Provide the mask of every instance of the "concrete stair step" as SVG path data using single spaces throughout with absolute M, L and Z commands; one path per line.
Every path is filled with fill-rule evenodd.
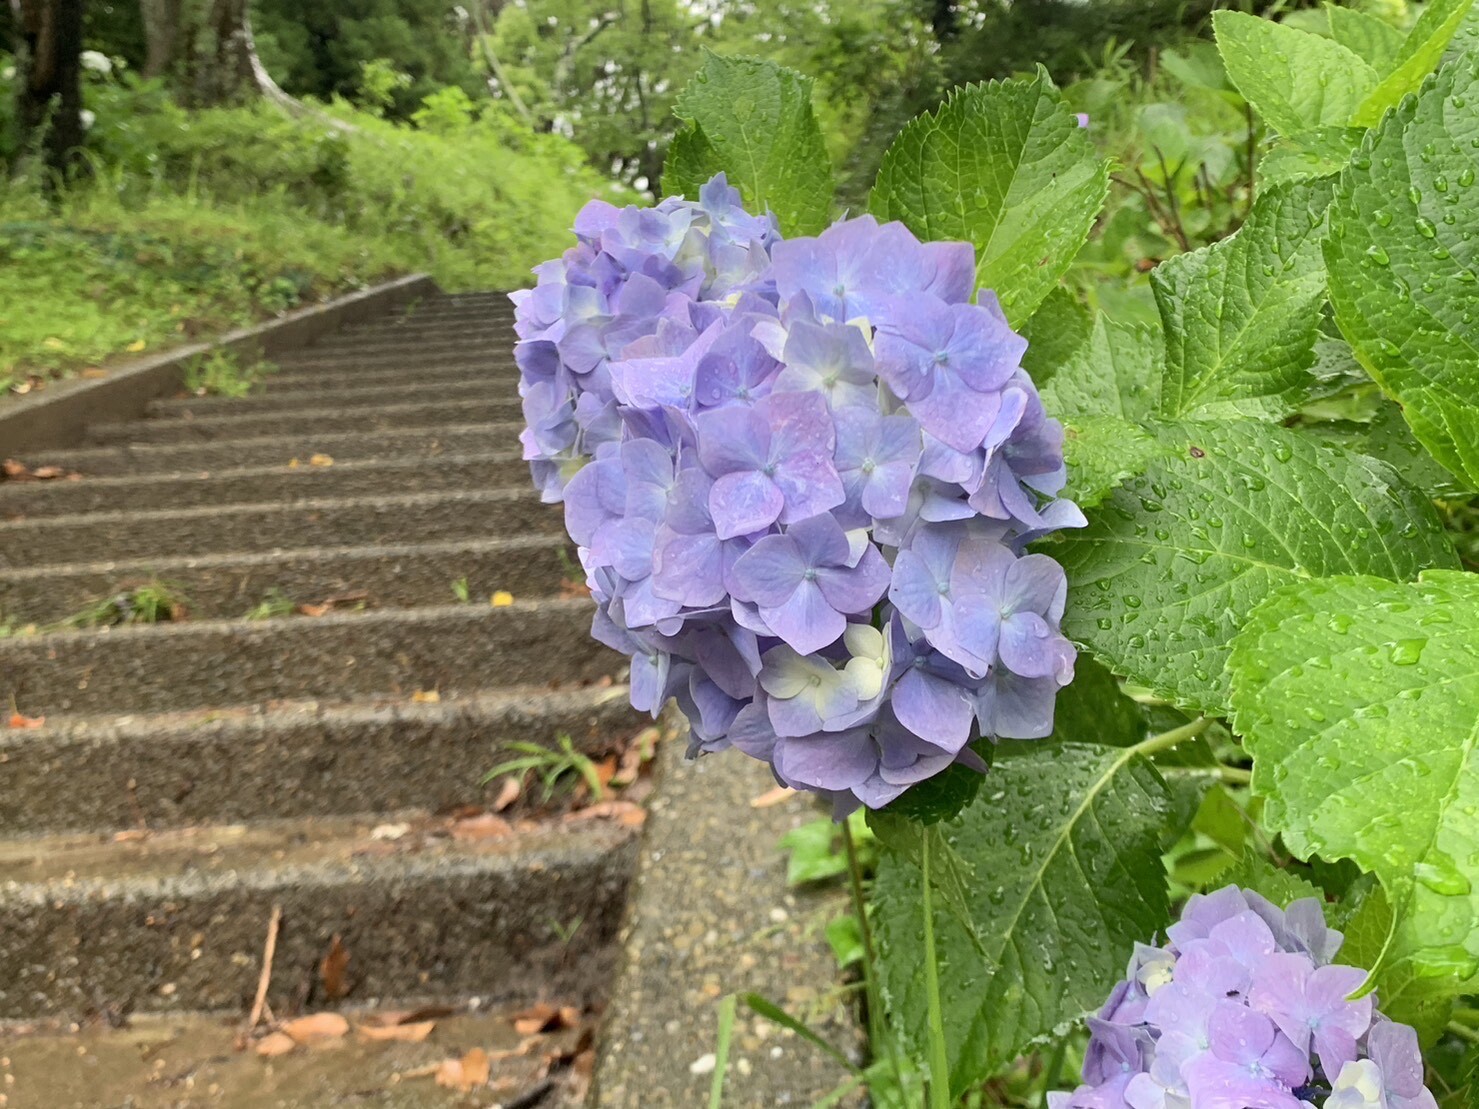
M 423 604 L 446 604 L 454 599 L 453 583 L 466 582 L 469 602 L 485 606 L 494 590 L 505 590 L 522 599 L 559 595 L 580 573 L 572 548 L 563 536 L 552 534 L 394 546 L 333 547 L 248 554 L 238 553 L 49 566 L 0 572 L 0 615 L 13 624 L 47 626 L 72 619 L 110 597 L 147 584 L 161 584 L 182 600 L 188 619 L 242 619 L 267 600 L 281 598 L 292 604 L 322 604 L 331 598 L 363 598 L 336 602 L 346 609 L 407 608 Z
M 31 466 L 53 465 L 89 476 L 112 476 L 234 469 L 243 467 L 288 465 L 295 459 L 305 466 L 314 454 L 325 454 L 337 463 L 355 460 L 423 460 L 432 465 L 442 457 L 491 450 L 518 451 L 521 421 L 483 423 L 468 422 L 452 426 L 379 431 L 371 437 L 355 431 L 321 432 L 309 431 L 216 442 L 135 445 L 131 444 L 49 451 L 25 457 Z
M 343 700 L 366 695 L 411 695 L 419 691 L 456 692 L 526 686 L 573 688 L 622 673 L 626 661 L 589 636 L 593 607 L 588 599 L 515 600 L 510 606 L 458 605 L 349 613 L 271 621 L 202 621 L 0 638 L 0 703 L 13 701 L 27 715 L 163 712 L 292 700 Z
M 466 382 L 499 382 L 513 392 L 519 383 L 517 369 L 508 365 L 490 366 L 480 363 L 468 366 L 454 365 L 420 368 L 413 370 L 397 369 L 280 371 L 264 380 L 262 395 L 293 395 L 340 390 L 356 390 L 370 388 L 395 388 L 414 380 L 418 387 L 436 389 L 444 385 Z
M 410 543 L 558 532 L 563 522 L 557 508 L 541 504 L 533 490 L 522 486 L 481 492 L 411 493 L 275 503 L 254 503 L 154 511 L 98 513 L 28 519 L 0 524 L 0 570 L 17 570 L 49 565 L 182 557 L 192 554 L 257 553 L 322 546 L 403 545 Z
M 598 760 L 616 751 L 652 721 L 630 709 L 625 685 L 561 691 L 531 688 L 449 696 L 436 703 L 419 703 L 405 697 L 336 704 L 301 702 L 167 714 L 50 718 L 38 729 L 0 730 L 0 757 L 7 787 L 0 795 L 0 835 L 154 829 L 202 824 L 349 815 L 422 808 L 438 813 L 491 802 L 502 783 L 481 784 L 483 774 L 512 753 L 511 742 L 535 742 L 555 748 L 561 735 L 569 735 L 578 751 Z M 522 815 L 522 804 L 508 811 L 509 819 Z
M 311 455 L 301 457 L 296 467 L 288 461 L 272 465 L 186 472 L 98 477 L 77 480 L 0 484 L 0 520 L 126 510 L 130 512 L 373 495 L 390 491 L 405 493 L 517 487 L 529 477 L 528 465 L 516 453 L 485 451 L 474 454 L 445 455 L 432 461 L 421 458 L 336 461 L 331 466 L 311 465 Z
M 516 395 L 517 378 L 506 373 L 485 373 L 483 377 L 432 386 L 420 381 L 408 382 L 403 376 L 398 384 L 383 384 L 372 382 L 351 388 L 280 393 L 263 391 L 239 398 L 216 396 L 173 398 L 151 402 L 146 413 L 153 418 L 194 417 L 253 414 L 270 411 L 316 410 L 337 406 L 357 408 L 423 402 L 428 400 L 447 401 L 505 400 Z
M 0 1016 L 80 1015 L 106 1009 L 247 1011 L 256 988 L 267 927 L 274 905 L 282 913 L 268 1001 L 280 1011 L 291 1012 L 318 983 L 318 966 L 336 935 L 350 954 L 357 998 L 448 998 L 480 993 L 492 1002 L 545 994 L 578 1003 L 602 994 L 614 959 L 613 945 L 637 849 L 636 831 L 613 821 L 592 819 L 483 840 L 453 839 L 429 819 L 398 840 L 377 839 L 372 832 L 391 817 L 380 813 L 366 818 L 216 826 L 118 838 L 93 834 L 0 840 Z
M 143 420 L 91 426 L 86 437 L 94 444 L 188 442 L 316 433 L 355 432 L 365 435 L 398 429 L 457 426 L 469 423 L 514 421 L 522 414 L 517 398 L 462 401 L 440 400 L 388 405 L 367 405 L 187 418 Z
M 428 351 L 463 348 L 475 351 L 498 345 L 509 346 L 518 338 L 511 324 L 498 324 L 466 326 L 443 325 L 425 325 L 417 330 L 406 326 L 378 331 L 351 329 L 328 336 L 296 353 L 305 355 L 320 351 L 359 352 L 384 347 L 419 347 Z
M 426 353 L 413 343 L 395 347 L 377 347 L 362 351 L 338 352 L 331 349 L 305 348 L 303 352 L 275 360 L 279 373 L 313 370 L 403 369 L 410 378 L 423 369 L 451 366 L 477 367 L 505 367 L 514 365 L 513 344 L 512 340 L 505 343 L 478 348 L 467 347 L 448 349 Z

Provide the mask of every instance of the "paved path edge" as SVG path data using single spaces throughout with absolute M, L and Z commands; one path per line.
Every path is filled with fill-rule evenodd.
M 429 274 L 413 274 L 289 313 L 278 319 L 231 331 L 211 341 L 190 344 L 118 366 L 101 379 L 74 379 L 18 399 L 0 399 L 0 457 L 13 457 L 28 451 L 73 446 L 81 442 L 87 423 L 126 420 L 143 415 L 149 402 L 176 390 L 188 361 L 215 348 L 251 353 L 261 357 L 303 346 L 341 327 L 388 313 L 410 301 L 435 295 L 440 291 Z

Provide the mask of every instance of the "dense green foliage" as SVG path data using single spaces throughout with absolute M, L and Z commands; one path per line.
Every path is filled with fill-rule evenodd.
M 1382 1010 L 1416 1025 L 1431 1050 L 1429 1079 L 1446 1109 L 1467 1106 L 1464 1074 L 1472 1073 L 1479 924 L 1474 675 L 1479 649 L 1479 596 L 1460 556 L 1471 557 L 1476 483 L 1475 270 L 1479 207 L 1467 199 L 1479 173 L 1479 54 L 1451 50 L 1479 20 L 1466 0 L 1435 0 L 1409 25 L 1342 8 L 1275 21 L 1221 12 L 1216 44 L 1165 52 L 1153 74 L 1114 65 L 1060 93 L 1045 74 L 968 87 L 903 129 L 883 157 L 869 208 L 927 238 L 967 238 L 978 248 L 978 276 L 1035 344 L 1028 360 L 1050 410 L 1067 424 L 1070 480 L 1090 523 L 1042 542 L 1069 574 L 1065 630 L 1085 651 L 1049 741 L 1000 745 L 981 788 L 961 791 L 947 774 L 870 819 L 881 849 L 870 924 L 880 952 L 871 1002 L 887 1009 L 890 1030 L 873 1029 L 881 1061 L 864 1074 L 878 1104 L 921 1105 L 906 1076 L 926 1074 L 931 1106 L 1024 1096 L 1012 1068 L 1106 995 L 1136 940 L 1147 941 L 1170 922 L 1174 899 L 1235 880 L 1283 902 L 1315 892 L 1352 941 L 1344 957 L 1369 968 Z M 705 140 L 748 119 L 759 76 L 730 67 L 704 73 L 700 93 L 709 110 L 675 143 L 669 189 L 721 167 L 736 177 L 747 202 L 784 208 L 833 180 L 815 123 L 798 114 L 741 151 Z M 1096 138 L 1118 155 L 1108 202 Z M 1071 117 L 1088 106 L 1087 134 Z
M 90 365 L 116 353 L 145 350 L 296 307 L 400 273 L 429 271 L 448 289 L 515 287 L 531 265 L 559 249 L 573 212 L 591 196 L 620 193 L 585 164 L 577 148 L 557 136 L 531 132 L 497 102 L 476 105 L 455 89 L 428 97 L 415 125 L 396 124 L 340 104 L 298 118 L 268 104 L 187 112 L 158 84 L 124 76 L 95 77 L 89 85 L 91 178 L 78 181 L 52 208 L 42 200 L 35 180 L 22 175 L 0 189 L 0 384 Z

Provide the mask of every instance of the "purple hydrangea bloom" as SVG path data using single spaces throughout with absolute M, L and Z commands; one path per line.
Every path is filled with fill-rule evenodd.
M 1091 1038 L 1083 1070 L 1083 1085 L 1073 1092 L 1049 1094 L 1050 1109 L 1315 1109 L 1437 1109 L 1432 1094 L 1423 1086 L 1423 1067 L 1415 1032 L 1376 1013 L 1372 996 L 1348 1000 L 1367 978 L 1366 970 L 1332 963 L 1343 937 L 1325 926 L 1319 901 L 1307 898 L 1282 910 L 1254 892 L 1230 885 L 1209 895 L 1192 896 L 1162 947 L 1137 945 L 1126 975 L 1090 1026 Z
M 1061 567 L 1024 546 L 1038 536 L 1085 521 L 1063 489 L 1062 428 L 1049 418 L 1020 362 L 1026 344 L 1008 325 L 991 292 L 975 293 L 975 257 L 967 243 L 922 243 L 902 225 L 864 217 L 840 221 L 819 236 L 782 241 L 771 217 L 748 214 L 721 174 L 702 188 L 697 203 L 673 197 L 648 210 L 591 202 L 575 220 L 576 245 L 536 270 L 536 288 L 515 295 L 524 453 L 544 500 L 561 503 L 596 605 L 593 636 L 629 656 L 632 705 L 655 714 L 672 698 L 689 720 L 694 755 L 735 747 L 770 763 L 778 781 L 830 798 L 839 816 L 860 805 L 879 807 L 956 762 L 984 771 L 971 741 L 1048 736 L 1057 692 L 1072 677 L 1074 650 L 1059 630 L 1066 591 Z M 1332 1053 L 1345 1049 L 1340 1016 L 1310 1009 Z M 1295 929 L 1311 951 L 1329 942 L 1305 922 Z M 1139 1038 L 1116 1047 L 1129 1060 Z M 1320 981 L 1305 1000 L 1319 1008 Z

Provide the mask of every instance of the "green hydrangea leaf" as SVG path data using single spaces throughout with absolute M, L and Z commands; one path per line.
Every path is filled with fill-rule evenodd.
M 1315 443 L 1299 433 L 1247 420 L 1168 425 L 1158 434 L 1170 452 L 1114 491 L 1095 511 L 1089 527 L 1063 533 L 1051 550 L 1068 572 L 1070 589 L 1063 630 L 1117 673 L 1186 708 L 1220 714 L 1226 709 L 1227 681 L 1224 671 L 1230 641 L 1256 603 L 1278 586 L 1341 574 L 1366 574 L 1407 581 L 1429 566 L 1456 566 L 1456 558 L 1430 502 L 1382 462 Z
M 708 52 L 701 69 L 676 99 L 674 112 L 687 126 L 664 173 L 664 190 L 696 198 L 698 188 L 716 169 L 723 169 L 750 211 L 773 211 L 785 235 L 816 234 L 830 222 L 834 178 L 821 131 L 812 109 L 812 79 L 772 62 L 746 57 L 724 57 Z
M 1441 60 L 1450 42 L 1472 8 L 1473 0 L 1430 0 L 1424 6 L 1420 17 L 1405 39 L 1395 64 L 1363 102 L 1350 120 L 1355 126 L 1374 127 L 1387 111 L 1397 105 L 1407 94 L 1416 91 Z
M 1117 486 L 1127 479 L 1142 472 L 1156 458 L 1166 452 L 1163 444 L 1141 426 L 1119 417 L 1085 415 L 1065 418 L 1064 452 L 1068 470 L 1068 480 L 1064 494 L 1086 510 L 1099 504 Z
M 976 875 L 965 895 L 982 951 L 952 912 L 937 903 L 935 921 L 952 1089 L 960 1090 L 991 1075 L 1060 1024 L 1098 1006 L 1121 974 L 1134 945 L 1167 926 L 1170 918 L 1161 844 L 1172 803 L 1156 770 L 1134 749 L 1072 744 L 1005 743 L 978 798 L 956 818 L 936 827 Z M 920 870 L 907 856 L 884 851 L 874 893 L 883 985 L 895 1025 L 920 1048 L 927 1025 L 919 937 L 922 928 Z
M 1339 325 L 1361 362 L 1388 395 L 1398 402 L 1417 439 L 1469 489 L 1479 489 L 1479 279 L 1479 148 L 1479 54 L 1449 62 L 1418 97 L 1406 101 L 1373 132 L 1342 175 L 1331 210 L 1331 232 L 1324 245 L 1332 305 Z
M 1282 137 L 1256 162 L 1259 188 L 1269 188 L 1335 176 L 1345 168 L 1353 151 L 1358 147 L 1365 136 L 1364 129 L 1344 127 L 1326 127 L 1289 137 Z
M 1325 290 L 1325 273 L 1320 248 L 1332 186 L 1326 182 L 1279 187 L 1262 193 L 1245 223 L 1233 236 L 1207 247 L 1171 258 L 1152 271 L 1151 280 L 1166 338 L 1166 359 L 1160 395 L 1160 411 L 1170 417 L 1245 415 L 1276 419 L 1291 412 L 1308 382 Z
M 1215 39 L 1231 80 L 1264 121 L 1283 135 L 1294 135 L 1321 127 L 1346 125 L 1380 81 L 1377 71 L 1357 54 L 1335 40 L 1244 13 L 1224 10 L 1213 13 Z
M 1031 317 L 1019 330 L 1028 341 L 1028 347 L 1021 364 L 1040 391 L 1089 339 L 1096 318 L 1074 295 L 1061 285 L 1051 291 Z
M 1163 370 L 1163 342 L 1147 327 L 1125 325 L 1109 321 L 1102 313 L 1095 316 L 1088 331 L 1076 348 L 1066 354 L 1053 377 L 1041 390 L 1046 409 L 1058 418 L 1086 416 L 1113 416 L 1136 422 L 1150 415 L 1157 407 Z
M 1403 418 L 1400 407 L 1382 397 L 1370 422 L 1334 421 L 1309 425 L 1307 430 L 1324 441 L 1386 462 L 1399 472 L 1408 483 L 1434 497 L 1462 496 L 1463 490 L 1452 474 L 1439 465 L 1417 441 Z
M 1338 43 L 1363 58 L 1380 73 L 1387 73 L 1398 64 L 1406 37 L 1400 30 L 1381 19 L 1353 8 L 1327 3 L 1325 7 L 1331 37 Z
M 681 128 L 670 141 L 663 164 L 662 185 L 664 195 L 696 198 L 702 185 L 725 168 L 717 150 L 709 143 L 701 128 L 694 123 Z
M 1324 894 L 1306 879 L 1284 868 L 1274 866 L 1265 855 L 1250 847 L 1238 862 L 1223 876 L 1226 882 L 1259 893 L 1280 908 L 1285 908 L 1294 901 L 1312 898 L 1324 903 Z
M 1020 327 L 1045 299 L 1084 244 L 1107 195 L 1109 170 L 1044 70 L 1033 78 L 969 85 L 955 89 L 935 112 L 923 114 L 907 124 L 886 152 L 870 197 L 870 210 L 881 219 L 900 219 L 921 239 L 967 240 L 977 247 L 977 285 L 995 291 L 1010 322 Z
M 1232 646 L 1231 663 L 1233 721 L 1254 761 L 1253 791 L 1265 799 L 1264 820 L 1296 855 L 1350 859 L 1380 879 L 1397 917 L 1398 941 L 1419 976 L 1442 975 L 1458 981 L 1479 971 L 1479 709 L 1479 576 L 1442 570 L 1426 572 L 1416 583 L 1339 576 L 1281 589 L 1256 608 Z
M 1431 1046 L 1444 1031 L 1454 1007 L 1454 983 L 1439 977 L 1420 975 L 1408 952 L 1402 948 L 1402 937 L 1393 935 L 1394 922 L 1392 909 L 1385 892 L 1378 884 L 1365 891 L 1341 927 L 1345 938 L 1335 961 L 1369 970 L 1376 966 L 1375 986 L 1377 1006 L 1387 1017 L 1415 1027 L 1425 1047 Z

